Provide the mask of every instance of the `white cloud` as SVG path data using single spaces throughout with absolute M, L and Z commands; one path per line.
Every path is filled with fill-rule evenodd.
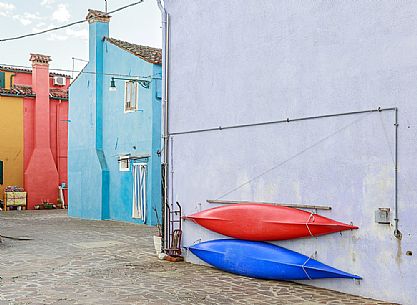
M 36 20 L 40 20 L 42 19 L 37 12 L 35 14 L 26 12 L 21 15 L 13 15 L 12 18 L 19 21 L 21 23 L 25 26 L 29 25 L 30 24 Z
M 9 16 L 9 15 L 15 8 L 14 4 L 10 3 L 2 2 L 0 2 L 0 16 L 5 16 L 3 17 Z
M 53 24 L 46 25 L 44 22 L 40 22 L 39 24 L 32 28 L 32 33 L 40 32 L 54 27 L 56 26 Z
M 64 30 L 59 30 L 61 31 L 50 32 L 46 34 L 46 39 L 50 41 L 64 41 L 68 39 L 71 35 L 67 34 Z M 32 33 L 35 33 L 50 29 L 56 27 L 56 24 L 50 23 L 48 26 L 45 22 L 41 22 L 35 26 L 32 30 Z
M 78 38 L 82 38 L 80 39 L 87 40 L 88 38 L 88 31 L 86 29 L 76 30 L 69 28 L 67 29 L 66 30 L 66 34 L 71 37 Z
M 27 18 L 29 18 L 33 20 L 38 20 L 42 19 L 42 16 L 41 18 L 38 12 L 37 12 L 34 14 L 27 12 L 26 11 L 23 15 Z
M 41 2 L 41 6 L 48 6 L 54 3 L 56 1 L 54 0 L 44 0 Z
M 62 35 L 54 33 L 50 33 L 48 37 L 46 39 L 50 41 L 62 41 L 67 40 L 68 36 L 64 35 Z
M 32 23 L 32 21 L 28 19 L 26 19 L 22 17 L 18 18 L 18 19 L 20 23 L 21 21 L 22 25 L 26 26 Z
M 65 22 L 69 20 L 71 16 L 69 11 L 68 10 L 66 5 L 64 4 L 59 4 L 57 8 L 53 13 L 52 15 L 52 19 L 57 21 L 60 22 Z
M 11 3 L 1 2 L 0 3 L 0 9 L 3 10 L 10 11 L 15 9 L 15 5 Z

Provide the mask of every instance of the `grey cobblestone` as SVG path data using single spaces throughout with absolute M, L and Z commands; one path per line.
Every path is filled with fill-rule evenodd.
M 289 282 L 269 281 L 251 279 L 222 272 L 210 267 L 193 265 L 186 263 L 172 263 L 158 260 L 154 254 L 152 240 L 155 229 L 150 227 L 107 221 L 91 221 L 72 219 L 66 216 L 65 211 L 16 211 L 0 213 L 0 234 L 5 235 L 32 237 L 33 241 L 20 241 L 4 239 L 0 246 L 0 304 L 52 304 L 56 305 L 77 304 L 140 304 L 155 305 L 178 304 L 298 304 L 302 305 L 335 304 L 389 304 L 383 302 L 340 293 Z

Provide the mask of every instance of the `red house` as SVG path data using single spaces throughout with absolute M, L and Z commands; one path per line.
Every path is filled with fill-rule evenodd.
M 22 132 L 22 149 L 19 149 L 20 143 L 15 143 L 16 152 L 10 149 L 5 152 L 0 150 L 0 160 L 9 160 L 10 166 L 5 165 L 2 173 L 3 186 L 21 184 L 27 193 L 27 208 L 31 209 L 44 201 L 55 203 L 59 195 L 58 186 L 67 182 L 68 121 L 68 87 L 70 83 L 70 76 L 49 72 L 49 63 L 51 57 L 39 54 L 31 54 L 32 70 L 0 66 L 0 75 L 3 79 L 2 86 L 0 80 L 0 106 L 6 109 L 14 106 L 12 116 L 16 116 L 16 122 L 22 122 L 24 126 L 6 127 L 3 131 L 5 136 L 15 133 L 15 138 L 19 140 Z M 19 159 L 19 153 L 23 150 L 20 161 L 24 164 L 12 163 L 14 153 Z M 22 108 L 16 107 L 15 103 L 22 103 Z

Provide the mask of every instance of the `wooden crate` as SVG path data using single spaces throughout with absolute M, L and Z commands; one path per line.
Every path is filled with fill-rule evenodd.
M 11 206 L 21 206 L 23 210 L 25 210 L 27 205 L 26 199 L 27 197 L 27 193 L 25 192 L 4 192 L 4 206 L 5 210 L 9 210 Z

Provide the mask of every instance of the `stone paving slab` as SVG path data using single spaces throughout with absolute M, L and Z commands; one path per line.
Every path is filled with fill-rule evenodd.
M 156 230 L 151 227 L 107 221 L 88 221 L 69 218 L 64 210 L 51 211 L 13 211 L 0 213 L 0 234 L 12 236 L 27 236 L 34 239 L 30 241 L 20 241 L 5 239 L 0 244 L 0 304 L 53 304 L 57 305 L 78 304 L 142 304 L 155 305 L 178 304 L 289 304 L 312 305 L 362 304 L 366 305 L 391 304 L 378 301 L 290 282 L 258 280 L 230 274 L 205 266 L 199 266 L 186 263 L 172 263 L 158 260 L 154 253 L 152 237 Z

